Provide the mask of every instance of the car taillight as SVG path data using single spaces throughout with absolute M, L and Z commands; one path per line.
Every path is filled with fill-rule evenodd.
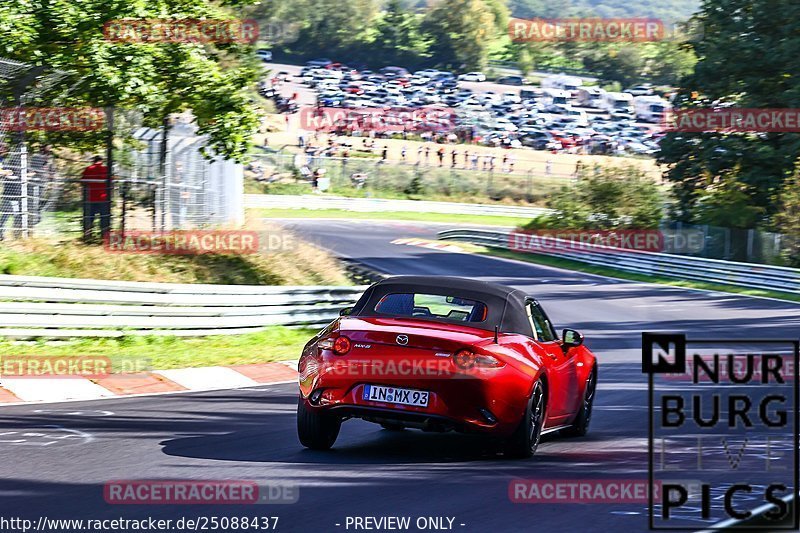
M 351 342 L 349 338 L 345 336 L 339 336 L 334 340 L 332 348 L 333 352 L 337 355 L 344 355 L 350 351 L 351 347 Z
M 498 359 L 490 355 L 476 354 L 466 349 L 457 351 L 453 356 L 453 361 L 456 366 L 463 369 L 468 370 L 474 367 L 499 367 L 503 365 Z
M 317 345 L 320 350 L 332 350 L 337 355 L 345 355 L 351 348 L 351 342 L 349 338 L 345 336 L 341 336 L 333 338 L 331 337 L 320 340 Z

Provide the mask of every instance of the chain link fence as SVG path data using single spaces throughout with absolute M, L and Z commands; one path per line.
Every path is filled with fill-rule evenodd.
M 97 155 L 70 148 L 73 144 L 62 142 L 63 129 L 75 128 L 75 108 L 59 107 L 59 83 L 65 75 L 12 61 L 0 59 L 0 240 L 19 239 L 36 235 L 82 236 L 90 240 L 111 229 L 119 231 L 160 231 L 242 225 L 243 221 L 243 170 L 241 165 L 207 153 L 205 138 L 198 135 L 191 116 L 171 116 L 166 137 L 161 129 L 147 128 L 140 114 L 122 109 L 85 111 L 95 119 L 87 128 L 95 133 L 95 147 L 110 141 L 112 161 L 109 174 L 106 161 L 92 164 L 98 158 L 106 159 L 108 148 Z M 45 117 L 39 125 L 31 117 Z M 72 123 L 64 122 L 64 117 L 70 114 Z M 52 137 L 56 140 L 54 149 L 49 143 Z

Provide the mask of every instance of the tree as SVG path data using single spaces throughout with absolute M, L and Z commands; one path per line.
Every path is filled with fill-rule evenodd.
M 183 0 L 178 7 L 170 0 L 153 0 L 132 2 L 125 0 L 89 0 L 79 3 L 68 0 L 29 0 L 17 16 L 0 16 L 0 24 L 5 28 L 2 48 L 8 57 L 62 71 L 66 73 L 57 86 L 40 92 L 41 101 L 32 104 L 46 105 L 57 95 L 61 106 L 115 107 L 135 110 L 144 114 L 146 125 L 160 126 L 169 113 L 188 110 L 195 115 L 201 134 L 209 134 L 211 148 L 226 157 L 241 158 L 249 148 L 251 135 L 257 124 L 255 109 L 249 101 L 248 91 L 258 72 L 252 57 L 252 47 L 242 44 L 163 43 L 124 43 L 105 38 L 103 31 L 105 22 L 126 18 L 141 19 L 202 19 L 225 20 L 233 18 L 225 10 L 246 1 L 232 0 L 211 4 L 203 0 Z
M 716 226 L 741 229 L 753 228 L 760 222 L 764 209 L 751 203 L 752 194 L 745 185 L 736 179 L 736 170 L 726 172 L 709 186 L 700 192 L 694 216 L 695 222 Z
M 797 161 L 792 175 L 786 182 L 779 196 L 780 210 L 775 220 L 776 228 L 783 236 L 782 256 L 791 266 L 800 267 L 800 161 Z
M 604 81 L 619 82 L 622 86 L 627 87 L 643 78 L 645 65 L 645 61 L 640 46 L 634 45 L 627 45 L 618 47 L 602 47 L 595 53 L 584 57 L 584 66 L 589 70 L 596 72 Z
M 501 20 L 503 11 L 497 8 L 497 3 L 488 3 L 483 0 L 439 0 L 426 14 L 422 27 L 431 39 L 430 53 L 442 67 L 458 70 L 482 70 L 487 63 L 489 49 L 497 37 L 499 28 L 507 29 L 507 20 Z
M 387 64 L 408 66 L 417 64 L 426 53 L 429 44 L 420 30 L 420 22 L 417 16 L 403 9 L 400 0 L 390 0 L 385 13 L 381 16 L 376 25 L 373 52 L 383 64 Z
M 796 21 L 800 15 L 800 4 L 794 0 L 705 0 L 695 23 L 704 29 L 702 36 L 690 45 L 698 59 L 693 73 L 683 78 L 675 103 L 680 108 L 711 108 L 722 103 L 743 108 L 796 108 L 800 106 L 800 79 L 795 75 L 800 48 L 800 37 L 796 30 Z M 674 183 L 678 203 L 675 212 L 683 221 L 692 219 L 701 199 L 707 199 L 706 188 L 716 186 L 715 177 L 738 181 L 738 186 L 726 185 L 728 194 L 734 195 L 734 191 L 744 191 L 748 198 L 747 207 L 758 208 L 763 215 L 775 216 L 779 207 L 775 197 L 792 171 L 794 163 L 800 155 L 800 135 L 796 133 L 730 133 L 714 132 L 702 133 L 670 132 L 661 143 L 660 162 L 670 166 L 666 177 Z M 747 217 L 753 223 L 764 221 L 765 216 Z M 703 205 L 704 217 L 709 217 L 708 206 Z
M 692 73 L 697 60 L 690 46 L 685 43 L 671 39 L 666 39 L 661 41 L 644 44 L 643 53 L 646 57 L 646 75 L 649 81 L 657 85 L 678 86 L 684 78 Z
M 370 51 L 366 46 L 371 43 L 370 38 L 378 15 L 377 0 L 286 0 L 278 2 L 263 2 L 249 11 L 252 16 L 265 23 L 282 24 L 295 26 L 293 33 L 297 35 L 295 40 L 286 44 L 294 52 L 304 55 L 346 56 L 351 57 L 364 56 Z
M 632 166 L 617 168 L 612 167 L 584 169 L 580 174 L 578 184 L 571 188 L 564 187 L 549 200 L 548 206 L 554 213 L 539 217 L 525 227 L 529 229 L 547 228 L 552 229 L 652 229 L 658 227 L 664 215 L 663 197 L 656 184 L 639 169 Z

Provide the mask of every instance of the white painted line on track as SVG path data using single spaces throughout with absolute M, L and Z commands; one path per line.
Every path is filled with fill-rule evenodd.
M 4 378 L 0 384 L 21 400 L 35 402 L 51 402 L 64 399 L 75 400 L 88 400 L 106 398 L 115 396 L 112 392 L 86 379 L 58 378 Z
M 66 403 L 101 400 L 121 400 L 135 398 L 176 395 L 198 393 L 225 391 L 228 390 L 257 391 L 261 392 L 263 389 L 255 388 L 249 388 L 252 386 L 245 386 L 241 387 L 218 387 L 201 390 L 187 390 L 147 393 L 143 393 L 123 395 L 115 395 L 102 398 L 61 400 L 44 402 L 32 401 L 27 401 L 7 403 L 0 404 L 0 414 L 3 407 L 26 406 L 35 405 L 52 405 Z M 261 383 L 260 386 L 271 386 L 289 384 L 298 385 L 297 379 L 265 383 Z
M 215 388 L 236 388 L 260 385 L 259 383 L 232 369 L 227 367 L 217 366 L 213 367 L 191 368 L 167 370 L 157 370 L 152 373 L 158 374 L 190 390 L 207 390 Z

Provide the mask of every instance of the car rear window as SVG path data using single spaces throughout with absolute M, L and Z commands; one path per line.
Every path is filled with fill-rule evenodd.
M 488 309 L 485 303 L 475 300 L 452 296 L 415 293 L 393 293 L 384 296 L 375 306 L 374 312 L 385 315 L 468 322 L 482 322 L 486 319 Z

